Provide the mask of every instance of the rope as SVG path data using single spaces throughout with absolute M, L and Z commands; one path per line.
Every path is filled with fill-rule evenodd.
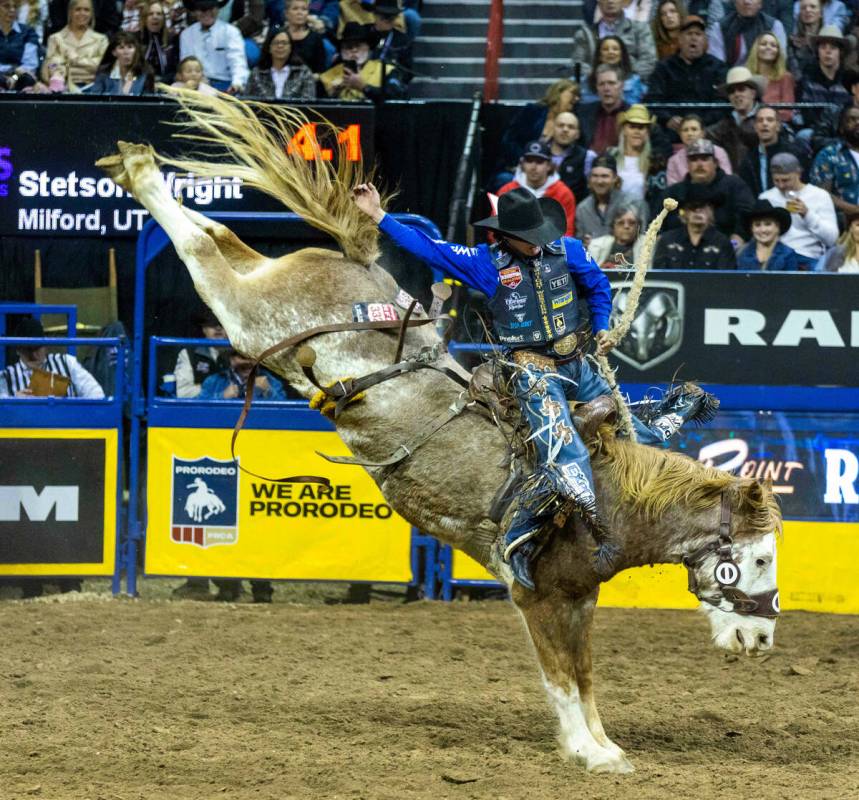
M 627 299 L 626 306 L 619 320 L 608 332 L 608 339 L 612 348 L 616 347 L 627 334 L 636 313 L 641 293 L 643 289 L 647 270 L 650 266 L 656 241 L 663 223 L 668 214 L 677 208 L 677 201 L 667 197 L 663 202 L 663 208 L 657 216 L 650 224 L 646 232 L 639 261 L 635 267 L 635 273 Z M 615 371 L 610 366 L 606 355 L 597 355 L 595 358 L 600 371 L 610 387 L 619 412 L 620 430 L 632 441 L 637 441 L 630 411 L 622 395 L 615 379 Z

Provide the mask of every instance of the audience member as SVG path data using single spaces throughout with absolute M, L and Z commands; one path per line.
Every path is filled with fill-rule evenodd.
M 588 181 L 590 193 L 577 208 L 575 224 L 578 237 L 586 247 L 592 239 L 612 234 L 611 225 L 616 209 L 621 206 L 632 206 L 638 210 L 637 216 L 644 222 L 648 218 L 643 204 L 621 191 L 615 158 L 608 156 L 598 156 L 593 162 Z
M 758 102 L 766 84 L 765 78 L 753 75 L 746 67 L 734 67 L 728 71 L 726 82 L 719 89 L 719 93 L 728 98 L 733 110 L 719 122 L 707 128 L 708 137 L 723 147 L 728 154 L 735 172 L 745 156 L 747 149 L 756 145 L 756 135 L 754 129 L 754 117 L 758 107 Z
M 328 68 L 328 58 L 322 36 L 310 28 L 309 21 L 309 9 L 307 0 L 285 0 L 286 31 L 292 43 L 293 52 L 311 71 L 315 75 L 319 75 Z
M 228 23 L 218 19 L 218 0 L 196 0 L 197 20 L 180 34 L 180 58 L 184 59 L 189 56 L 196 56 L 203 67 L 204 74 L 209 84 L 219 90 L 234 94 L 242 92 L 248 80 L 249 73 L 244 42 L 238 29 Z
M 812 40 L 817 56 L 815 61 L 805 67 L 797 87 L 797 99 L 803 102 L 826 104 L 841 106 L 851 101 L 851 96 L 843 84 L 844 76 L 843 64 L 850 48 L 850 43 L 835 26 L 825 26 Z M 813 119 L 815 111 L 809 113 Z
M 598 100 L 595 82 L 596 69 L 601 64 L 608 64 L 617 68 L 621 73 L 620 77 L 623 83 L 623 97 L 626 102 L 632 104 L 640 102 L 645 92 L 645 87 L 639 76 L 633 72 L 628 52 L 622 39 L 614 35 L 605 37 L 599 41 L 594 61 L 586 85 L 589 90 L 582 95 L 582 102 L 593 102 Z
M 112 38 L 111 44 L 102 61 L 93 83 L 84 90 L 87 94 L 104 95 L 138 96 L 153 91 L 155 85 L 150 66 L 144 61 L 142 46 L 135 33 L 120 30 Z
M 171 83 L 174 79 L 179 55 L 176 37 L 172 36 L 167 26 L 167 10 L 165 4 L 157 0 L 152 0 L 143 7 L 143 22 L 139 37 L 143 47 L 144 60 L 149 66 L 156 80 L 166 83 Z
M 844 110 L 844 107 L 831 106 L 824 110 L 815 110 L 814 115 L 817 121 L 814 126 L 811 142 L 813 151 L 816 153 L 828 145 L 837 143 L 839 139 L 839 121 Z M 851 99 L 847 106 L 859 108 L 859 70 L 846 70 L 843 84 L 850 94 Z
M 710 103 L 721 102 L 716 87 L 724 82 L 727 69 L 724 62 L 707 53 L 707 38 L 703 20 L 697 16 L 688 16 L 682 23 L 678 39 L 679 47 L 677 52 L 658 63 L 651 77 L 646 103 L 664 103 L 673 101 Z M 660 123 L 676 133 L 679 129 L 684 109 L 662 107 L 656 113 Z M 699 114 L 707 124 L 713 124 L 721 118 L 724 112 L 719 109 L 702 109 Z
M 512 180 L 498 189 L 499 195 L 518 188 L 525 188 L 537 198 L 548 197 L 558 201 L 564 209 L 567 221 L 566 236 L 573 236 L 575 232 L 576 201 L 572 192 L 561 180 L 555 169 L 550 147 L 547 143 L 536 140 L 527 145 L 520 159 L 519 166 Z
M 172 86 L 176 88 L 185 88 L 198 91 L 204 94 L 208 94 L 213 95 L 217 94 L 217 90 L 207 83 L 200 60 L 194 56 L 188 56 L 178 63 L 176 74 L 176 79 Z
M 836 26 L 843 33 L 847 33 L 851 22 L 852 12 L 842 0 L 823 0 L 821 8 L 821 13 L 823 25 L 829 25 Z M 802 4 L 801 0 L 795 0 L 792 6 L 792 10 L 794 18 L 800 18 L 802 11 Z M 852 0 L 848 0 L 853 7 L 855 8 L 855 4 Z
M 63 383 L 69 383 L 64 396 L 72 398 L 99 399 L 104 398 L 104 391 L 95 379 L 78 361 L 74 356 L 68 354 L 48 353 L 47 345 L 18 346 L 19 361 L 0 371 L 0 397 L 32 398 L 37 396 L 31 387 L 34 372 L 45 373 L 60 377 Z M 16 327 L 14 336 L 21 338 L 41 338 L 46 335 L 40 321 L 33 318 L 25 318 Z
M 570 112 L 564 112 L 556 116 L 552 134 L 548 141 L 553 162 L 560 178 L 573 193 L 578 204 L 587 194 L 587 177 L 596 154 L 591 150 L 587 150 L 578 143 L 580 136 L 580 129 L 577 117 Z
M 765 79 L 766 85 L 761 98 L 765 104 L 784 103 L 793 103 L 795 99 L 795 83 L 793 75 L 787 71 L 785 53 L 776 37 L 771 33 L 765 33 L 758 37 L 755 41 L 745 65 L 753 75 L 759 75 Z M 791 109 L 783 109 L 778 112 L 783 122 L 791 122 L 793 115 Z
M 687 11 L 681 0 L 660 0 L 652 19 L 651 28 L 657 54 L 657 59 L 662 60 L 674 55 L 679 50 L 679 36 L 682 24 L 687 15 Z
M 792 224 L 787 232 L 780 239 L 797 253 L 798 266 L 799 270 L 810 270 L 825 251 L 834 244 L 838 236 L 838 227 L 833 198 L 823 188 L 803 183 L 801 165 L 794 155 L 786 152 L 772 158 L 771 171 L 775 186 L 761 195 L 762 199 L 767 200 L 774 206 L 786 209 L 791 215 Z
M 687 147 L 687 157 L 689 165 L 689 173 L 684 180 L 670 187 L 667 194 L 683 203 L 686 196 L 691 193 L 696 197 L 703 193 L 713 199 L 715 212 L 715 227 L 732 241 L 735 247 L 741 246 L 748 237 L 747 215 L 754 203 L 754 198 L 746 184 L 735 175 L 725 174 L 717 165 L 713 143 L 706 139 L 701 139 Z M 670 215 L 666 221 L 665 227 L 674 227 L 677 223 Z
M 66 26 L 49 37 L 42 69 L 42 80 L 48 83 L 53 72 L 62 74 L 67 87 L 73 91 L 93 82 L 98 67 L 109 43 L 106 36 L 93 30 L 94 21 L 92 0 L 70 0 L 68 7 L 68 22 Z
M 167 15 L 167 26 L 172 37 L 177 39 L 188 26 L 193 23 L 192 12 L 185 4 L 182 0 L 174 0 L 169 7 Z
M 226 351 L 230 366 L 203 380 L 198 397 L 201 400 L 219 400 L 244 399 L 246 392 L 246 383 L 255 362 L 233 349 Z M 265 369 L 259 368 L 253 390 L 254 399 L 276 401 L 287 400 L 286 394 L 280 381 Z
M 372 26 L 374 19 L 372 11 L 374 3 L 369 0 L 339 0 L 339 20 L 338 34 L 342 39 L 342 33 L 346 25 L 351 22 L 367 27 Z M 407 22 L 403 14 L 395 18 L 394 27 L 401 32 L 407 32 Z
M 622 98 L 622 84 L 620 70 L 610 65 L 602 64 L 595 71 L 595 82 L 598 99 L 595 103 L 580 103 L 576 109 L 582 131 L 582 143 L 598 154 L 604 153 L 606 149 L 617 145 L 619 131 L 617 121 L 618 115 L 630 106 Z
M 839 121 L 839 131 L 840 139 L 835 143 L 825 146 L 815 157 L 810 174 L 810 181 L 813 185 L 829 192 L 836 208 L 845 215 L 852 214 L 859 209 L 859 151 L 859 107 L 851 105 L 846 107 L 842 112 Z
M 122 17 L 119 11 L 117 0 L 93 0 L 90 4 L 92 19 L 91 27 L 98 33 L 109 34 L 119 30 Z M 71 14 L 70 0 L 48 0 L 48 19 L 46 31 L 48 37 L 68 26 Z
M 215 347 L 202 345 L 191 348 L 184 348 L 179 352 L 173 373 L 175 378 L 176 397 L 186 399 L 197 397 L 205 380 L 219 371 L 223 363 L 222 351 Z M 195 325 L 199 328 L 203 338 L 212 340 L 225 339 L 226 335 L 220 322 L 208 308 L 195 317 Z
M 371 35 L 367 27 L 350 22 L 344 28 L 339 47 L 340 59 L 338 63 L 320 75 L 320 80 L 328 96 L 347 101 L 394 99 L 406 97 L 406 87 L 398 70 L 385 68 L 380 61 L 370 58 L 371 50 Z M 384 90 L 382 85 L 383 68 L 385 77 Z
M 21 0 L 17 4 L 17 20 L 20 25 L 32 28 L 36 32 L 37 40 L 40 44 L 46 41 L 46 34 L 49 18 L 49 14 L 48 3 L 44 0 Z
M 762 34 L 768 32 L 775 34 L 783 50 L 787 49 L 786 29 L 781 21 L 762 11 L 763 0 L 734 0 L 733 6 L 718 23 L 711 26 L 709 40 L 709 53 L 725 62 L 730 67 L 745 63 L 753 43 Z M 790 12 L 788 4 L 788 16 Z
M 711 193 L 704 185 L 697 184 L 690 187 L 681 200 L 681 226 L 665 232 L 658 239 L 652 263 L 652 269 L 694 269 L 713 270 L 736 269 L 736 259 L 732 242 L 714 226 L 714 209 L 723 200 L 722 196 Z
M 141 28 L 141 23 L 143 7 L 143 0 L 125 0 L 122 4 L 120 30 L 132 33 L 138 33 Z
M 501 137 L 501 152 L 500 161 L 490 185 L 490 189 L 495 190 L 500 186 L 512 179 L 519 158 L 527 143 L 536 139 L 552 139 L 555 121 L 559 114 L 572 111 L 580 96 L 579 86 L 576 82 L 566 79 L 561 79 L 553 83 L 539 101 L 527 104 L 514 116 Z M 582 139 L 580 144 L 587 146 L 588 139 Z
M 395 21 L 400 12 L 399 4 L 394 0 L 381 0 L 373 4 L 372 10 L 374 19 L 370 34 L 377 41 L 372 50 L 371 57 L 385 64 L 397 66 L 403 70 L 403 79 L 407 84 L 412 78 L 412 40 L 409 35 L 400 31 L 395 28 Z
M 645 106 L 636 103 L 618 116 L 618 124 L 620 129 L 618 147 L 606 150 L 607 154 L 615 158 L 617 165 L 617 172 L 625 193 L 633 198 L 644 201 L 647 207 L 652 208 L 655 203 L 654 192 L 659 192 L 665 188 L 665 160 L 661 154 L 654 155 L 650 136 L 655 120 Z
M 633 265 L 638 262 L 644 240 L 642 233 L 643 223 L 638 214 L 639 209 L 634 206 L 619 205 L 615 208 L 610 220 L 611 226 L 611 234 L 592 239 L 587 247 L 588 252 L 595 262 L 603 269 L 612 269 L 625 264 Z
M 18 0 L 0 0 L 0 90 L 4 89 L 16 91 L 34 83 L 39 61 L 39 44 L 35 30 L 17 20 L 18 9 L 17 8 Z M 23 75 L 28 79 L 22 80 Z
M 572 61 L 581 65 L 583 79 L 589 77 L 590 65 L 594 62 L 598 41 L 606 36 L 615 35 L 624 41 L 630 57 L 633 71 L 646 81 L 652 72 L 656 62 L 656 50 L 649 24 L 643 21 L 633 21 L 625 16 L 623 0 L 596 0 L 602 18 L 597 24 L 578 27 L 573 35 L 573 46 Z
M 705 137 L 703 122 L 700 116 L 696 114 L 689 114 L 682 118 L 679 133 L 682 144 L 667 161 L 666 184 L 670 186 L 683 180 L 689 172 L 687 153 L 687 146 Z M 714 144 L 714 155 L 718 165 L 727 175 L 733 172 L 726 150 Z
M 762 199 L 757 201 L 748 216 L 750 224 L 752 239 L 737 252 L 737 269 L 749 271 L 796 271 L 798 267 L 796 252 L 778 239 L 791 228 L 791 214 L 783 208 L 774 207 L 768 200 Z
M 846 229 L 839 239 L 834 247 L 821 257 L 815 267 L 817 271 L 850 273 L 859 274 L 859 208 L 857 210 L 847 215 Z
M 770 171 L 770 164 L 774 156 L 780 153 L 791 153 L 807 168 L 808 164 L 805 150 L 793 141 L 793 137 L 783 126 L 775 109 L 770 106 L 761 105 L 756 112 L 754 126 L 758 143 L 756 148 L 750 148 L 740 166 L 738 174 L 756 197 L 774 185 Z
M 249 96 L 271 99 L 310 101 L 316 99 L 316 80 L 309 68 L 302 63 L 295 63 L 292 59 L 292 46 L 287 32 L 279 28 L 271 28 L 263 46 L 259 65 L 252 70 L 246 91 Z
M 800 0 L 794 31 L 789 38 L 788 51 L 788 69 L 795 76 L 800 76 L 808 66 L 816 61 L 817 55 L 813 40 L 819 33 L 823 26 L 822 5 L 822 0 Z

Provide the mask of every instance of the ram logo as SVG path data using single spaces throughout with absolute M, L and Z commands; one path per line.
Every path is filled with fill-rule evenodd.
M 683 339 L 683 324 L 685 307 L 684 288 L 681 283 L 652 281 L 647 283 L 641 294 L 636 313 L 627 335 L 614 351 L 617 356 L 637 369 L 644 371 L 669 358 L 679 350 Z M 627 282 L 617 287 L 612 304 L 610 326 L 617 324 L 627 305 L 630 287 Z
M 32 522 L 45 522 L 54 511 L 54 522 L 77 522 L 79 518 L 79 486 L 45 486 L 39 493 L 34 486 L 0 486 L 0 522 L 20 522 L 22 509 L 26 515 L 26 519 Z

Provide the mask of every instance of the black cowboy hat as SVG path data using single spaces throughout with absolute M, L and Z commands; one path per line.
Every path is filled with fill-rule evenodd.
M 370 5 L 370 10 L 378 15 L 395 17 L 402 12 L 399 2 L 396 0 L 378 0 Z
M 372 40 L 371 26 L 367 25 L 362 25 L 358 22 L 350 21 L 344 27 L 339 40 L 339 44 L 342 45 L 348 42 L 361 42 L 371 44 Z
M 721 192 L 714 191 L 709 184 L 699 184 L 690 182 L 686 187 L 682 197 L 678 198 L 681 208 L 694 207 L 700 207 L 706 205 L 710 205 L 715 208 L 723 204 L 725 198 Z
M 780 235 L 784 234 L 790 229 L 792 222 L 791 214 L 784 208 L 773 206 L 769 200 L 759 198 L 747 216 L 750 225 L 756 219 L 762 219 L 767 218 L 775 220 L 779 227 Z
M 40 338 L 45 336 L 45 332 L 40 320 L 32 317 L 25 317 L 17 324 L 14 330 L 13 336 L 20 338 Z
M 538 199 L 526 188 L 517 188 L 500 196 L 498 200 L 498 214 L 476 222 L 474 226 L 488 229 L 526 242 L 533 245 L 542 246 L 554 241 L 564 235 L 567 227 L 566 216 L 563 207 L 554 199 L 545 197 Z

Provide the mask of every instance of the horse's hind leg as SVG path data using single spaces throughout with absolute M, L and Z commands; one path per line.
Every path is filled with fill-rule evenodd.
M 605 739 L 607 746 L 601 743 L 592 731 L 588 717 L 595 713 L 594 707 L 591 714 L 580 692 L 576 674 L 577 650 L 582 640 L 582 601 L 575 602 L 559 592 L 541 596 L 525 591 L 514 584 L 512 596 L 524 619 L 537 653 L 541 668 L 544 685 L 560 722 L 560 743 L 565 754 L 583 764 L 589 772 L 620 774 L 632 772 L 633 767 L 618 748 Z
M 211 237 L 231 268 L 237 272 L 244 274 L 249 273 L 269 262 L 267 258 L 246 244 L 231 230 L 227 226 L 210 219 L 201 213 L 183 206 L 182 210 L 187 218 Z

